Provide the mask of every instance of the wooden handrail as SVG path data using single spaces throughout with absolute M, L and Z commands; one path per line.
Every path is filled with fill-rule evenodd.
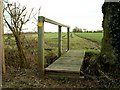
M 47 18 L 43 16 L 38 16 L 41 17 L 42 17 L 44 21 L 45 22 L 49 23 L 60 26 L 70 28 L 70 26 L 69 25 L 65 25 L 55 21 Z
M 71 27 L 67 25 L 65 25 L 60 23 L 47 18 L 43 19 L 46 21 L 44 22 L 52 23 L 52 24 L 64 27 Z
M 61 43 L 62 39 L 61 41 L 61 31 L 62 27 L 66 27 L 67 29 L 67 50 L 69 50 L 69 34 L 70 30 L 69 32 L 70 26 L 62 24 L 53 20 L 47 18 L 43 16 L 39 16 L 38 19 L 38 58 L 40 73 L 40 77 L 42 78 L 44 76 L 45 72 L 45 67 L 46 61 L 44 59 L 44 22 L 47 22 L 58 26 L 58 57 L 62 56 L 61 55 L 62 48 L 61 45 L 62 47 Z

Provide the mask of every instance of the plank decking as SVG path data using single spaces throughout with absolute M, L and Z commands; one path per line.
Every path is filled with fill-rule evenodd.
M 84 55 L 84 51 L 83 50 L 79 51 L 81 50 L 72 50 L 68 51 L 65 55 L 62 56 L 53 63 L 46 68 L 45 69 L 46 72 L 58 72 L 61 73 L 59 72 L 66 73 L 75 73 L 79 74 L 80 72 L 80 70 L 82 63 Z

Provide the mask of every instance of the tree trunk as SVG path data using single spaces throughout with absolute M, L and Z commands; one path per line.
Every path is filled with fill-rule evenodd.
M 16 35 L 14 34 L 16 42 L 16 44 L 17 46 L 20 59 L 20 67 L 23 68 L 23 67 L 27 68 L 28 67 L 27 63 L 28 64 L 26 59 L 25 54 L 23 50 L 21 42 L 20 35 Z
M 120 69 L 120 3 L 118 2 L 105 2 L 103 5 L 102 10 L 103 14 L 104 18 L 103 16 L 103 21 L 102 25 L 104 32 L 102 43 L 102 46 L 100 55 L 99 59 L 103 70 L 108 72 L 112 72 L 114 73 Z

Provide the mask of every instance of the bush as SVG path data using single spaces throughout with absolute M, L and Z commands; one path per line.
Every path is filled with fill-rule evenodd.
M 83 71 L 84 72 L 91 63 L 97 59 L 95 58 L 99 55 L 100 51 L 98 50 L 92 49 L 90 49 L 86 51 L 85 54 L 83 62 L 81 69 L 81 71 Z
M 101 52 L 99 50 L 91 49 L 87 50 L 85 53 L 85 57 L 83 58 L 87 57 L 91 57 L 99 54 Z
M 46 61 L 46 66 L 48 66 L 54 62 L 54 60 L 55 62 L 57 58 L 58 58 L 56 54 L 52 52 L 48 53 L 45 57 Z

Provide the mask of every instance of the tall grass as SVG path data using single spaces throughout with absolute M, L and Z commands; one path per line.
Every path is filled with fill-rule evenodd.
M 23 42 L 22 40 L 24 51 L 26 55 L 28 62 L 30 62 L 31 65 L 29 66 L 33 67 L 36 66 L 38 57 L 38 37 L 37 33 L 31 34 L 32 33 L 28 34 L 24 34 L 22 38 L 23 38 Z M 19 67 L 19 60 L 17 48 L 15 44 L 15 41 L 13 37 L 11 37 L 12 42 L 14 42 L 14 44 L 9 43 L 10 42 L 7 38 L 7 35 L 5 35 L 5 42 L 6 40 L 5 49 L 5 53 L 6 61 L 7 65 L 12 66 L 10 65 L 17 67 Z M 44 50 L 45 48 L 44 52 L 45 58 L 48 54 L 49 57 L 54 56 L 53 54 L 53 52 L 56 56 L 58 52 L 58 33 L 44 33 Z M 93 48 L 99 48 L 93 43 L 89 42 L 86 40 L 78 37 L 74 35 L 70 36 L 70 50 L 79 50 Z M 63 55 L 66 51 L 67 47 L 67 33 L 62 33 L 62 53 Z M 50 53 L 51 55 L 51 56 L 49 55 Z M 7 43 L 8 42 L 8 45 Z

